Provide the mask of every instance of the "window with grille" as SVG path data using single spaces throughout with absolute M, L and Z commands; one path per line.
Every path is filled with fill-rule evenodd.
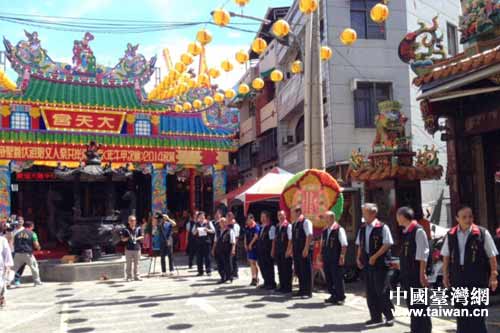
M 380 24 L 376 23 L 371 19 L 370 15 L 370 11 L 373 6 L 380 2 L 379 0 L 351 0 L 350 5 L 351 28 L 355 30 L 357 33 L 358 38 L 365 39 L 386 39 L 385 28 L 385 24 Z
M 382 101 L 390 100 L 392 95 L 392 83 L 366 82 L 357 82 L 357 88 L 354 92 L 354 101 L 355 123 L 355 128 L 371 128 L 376 127 L 374 123 L 376 114 L 378 113 L 378 103 Z
M 151 124 L 149 120 L 136 120 L 135 125 L 135 135 L 140 136 L 150 136 L 151 134 Z
M 11 113 L 11 128 L 14 129 L 29 130 L 30 128 L 30 117 L 28 112 L 25 112 L 15 111 Z

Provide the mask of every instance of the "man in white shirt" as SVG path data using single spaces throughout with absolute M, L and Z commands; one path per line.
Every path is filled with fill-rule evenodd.
M 257 241 L 257 247 L 258 263 L 264 282 L 262 288 L 269 290 L 277 289 L 276 288 L 274 265 L 274 261 L 272 257 L 272 245 L 274 241 L 276 235 L 275 226 L 271 225 L 270 215 L 266 210 L 261 213 L 261 228 L 258 240 Z
M 294 266 L 299 282 L 299 291 L 292 295 L 296 297 L 312 298 L 312 250 L 313 226 L 311 221 L 306 218 L 302 213 L 302 208 L 298 205 L 292 212 L 292 217 L 294 221 L 292 228 L 292 247 Z
M 368 327 L 373 327 L 383 324 L 382 313 L 386 319 L 386 326 L 394 326 L 394 316 L 392 312 L 392 304 L 390 300 L 390 288 L 388 276 L 389 272 L 388 263 L 390 260 L 390 249 L 394 242 L 389 227 L 377 219 L 378 208 L 376 204 L 372 203 L 365 203 L 362 210 L 363 216 L 366 222 L 360 226 L 355 244 L 358 245 L 357 258 L 357 264 L 359 269 L 365 269 L 366 284 L 367 304 L 370 311 L 370 319 L 364 323 Z
M 470 295 L 475 290 L 486 290 L 486 294 L 488 287 L 494 292 L 497 287 L 497 262 L 496 257 L 498 253 L 496 247 L 489 231 L 482 227 L 475 224 L 472 209 L 466 205 L 457 211 L 456 218 L 458 224 L 449 230 L 447 234 L 440 253 L 443 257 L 443 283 L 446 288 L 465 288 Z M 485 308 L 487 304 L 473 304 L 469 298 L 467 303 L 456 302 L 455 307 L 462 309 L 468 309 L 469 313 L 476 312 L 481 314 L 476 316 L 463 316 L 457 317 L 457 333 L 467 333 L 465 332 L 483 333 L 487 332 L 486 323 L 485 318 L 481 310 Z
M 238 261 L 237 263 L 238 255 L 238 243 L 240 235 L 240 230 L 241 230 L 240 226 L 237 222 L 233 213 L 233 212 L 229 211 L 227 214 L 227 221 L 228 227 L 233 229 L 234 230 L 235 240 L 235 254 L 232 258 L 232 271 L 233 271 L 232 275 L 233 279 L 238 279 L 239 275 L 238 274 Z

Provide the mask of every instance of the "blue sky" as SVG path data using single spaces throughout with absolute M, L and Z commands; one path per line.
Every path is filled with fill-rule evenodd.
M 228 10 L 237 11 L 241 10 L 232 0 L 48 0 L 0 0 L 0 13 L 19 13 L 41 15 L 90 18 L 180 21 L 199 21 L 210 20 L 210 11 L 223 5 Z M 148 58 L 156 54 L 164 75 L 166 70 L 161 54 L 161 50 L 166 47 L 170 49 L 174 62 L 178 59 L 179 55 L 184 52 L 189 42 L 195 39 L 196 32 L 203 27 L 194 27 L 170 31 L 135 34 L 113 34 L 95 33 L 95 39 L 90 43 L 99 64 L 114 66 L 122 55 L 128 42 L 140 44 L 139 51 Z M 83 38 L 83 33 L 77 32 L 56 31 L 42 28 L 38 28 L 0 21 L 0 33 L 15 44 L 24 37 L 23 29 L 30 31 L 37 30 L 42 44 L 53 60 L 71 62 L 73 40 Z M 249 33 L 234 31 L 214 26 L 207 26 L 214 37 L 212 43 L 207 48 L 209 66 L 219 66 L 222 57 L 229 57 L 233 60 L 233 55 L 241 48 L 248 49 L 250 43 L 255 36 Z M 268 7 L 286 6 L 291 4 L 293 0 L 250 0 L 249 4 L 242 9 L 245 14 L 260 17 L 264 15 Z M 223 74 L 219 83 L 223 86 L 227 86 L 236 81 L 242 73 L 245 68 L 237 66 L 235 70 L 228 74 Z M 7 70 L 8 75 L 13 79 L 17 78 L 12 70 Z M 258 30 L 257 25 L 248 27 L 252 30 Z

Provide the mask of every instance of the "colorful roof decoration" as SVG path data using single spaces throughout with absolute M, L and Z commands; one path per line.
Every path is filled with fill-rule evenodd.
M 47 51 L 42 48 L 37 32 L 30 33 L 25 30 L 25 35 L 27 39 L 19 42 L 15 46 L 8 40 L 4 37 L 4 43 L 6 50 L 6 55 L 15 71 L 22 77 L 28 69 L 32 73 L 57 75 L 71 77 L 75 76 L 80 77 L 94 78 L 98 81 L 138 82 L 141 86 L 148 82 L 154 71 L 154 67 L 156 60 L 156 56 L 147 61 L 143 55 L 137 53 L 138 45 L 127 44 L 127 48 L 124 55 L 119 61 L 117 65 L 111 68 L 96 64 L 96 58 L 90 46 L 90 42 L 95 38 L 91 33 L 87 32 L 81 40 L 75 40 L 73 44 L 73 50 L 72 65 L 53 61 L 48 55 Z
M 443 62 L 437 64 L 431 68 L 430 72 L 414 79 L 414 84 L 419 86 L 439 80 L 451 79 L 459 77 L 467 73 L 468 74 L 475 72 L 487 67 L 500 63 L 500 45 L 496 47 L 468 57 L 465 53 L 458 54 L 458 55 Z
M 144 87 L 154 72 L 155 56 L 148 61 L 141 55 L 137 53 L 138 45 L 127 44 L 125 54 L 113 68 L 98 65 L 90 44 L 94 37 L 91 33 L 86 33 L 82 39 L 74 41 L 72 65 L 54 61 L 42 47 L 37 32 L 30 33 L 25 31 L 26 39 L 14 45 L 4 38 L 6 53 L 12 67 L 19 75 L 17 83 L 0 90 L 0 140 L 4 145 L 0 152 L 0 159 L 73 161 L 79 159 L 82 147 L 91 141 L 101 144 L 106 158 L 112 162 L 137 162 L 168 163 L 192 165 L 229 164 L 228 152 L 237 150 L 236 134 L 239 123 L 239 109 L 226 107 L 223 103 L 207 104 L 191 112 L 174 112 L 177 101 L 172 99 L 161 99 L 147 102 Z M 213 94 L 216 87 L 194 86 L 178 98 L 182 101 L 192 102 Z M 24 112 L 23 118 L 12 118 L 14 112 Z

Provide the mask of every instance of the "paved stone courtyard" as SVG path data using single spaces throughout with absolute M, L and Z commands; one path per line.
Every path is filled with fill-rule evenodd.
M 125 282 L 121 280 L 69 283 L 47 283 L 35 289 L 30 282 L 17 289 L 9 291 L 8 306 L 0 312 L 0 332 L 25 333 L 66 332 L 73 333 L 96 332 L 158 332 L 171 331 L 194 332 L 355 332 L 409 332 L 409 321 L 403 308 L 397 308 L 396 324 L 393 328 L 381 327 L 373 329 L 365 329 L 363 322 L 369 318 L 365 300 L 361 293 L 363 289 L 361 283 L 349 284 L 346 305 L 338 307 L 325 305 L 323 301 L 326 296 L 323 292 L 316 292 L 312 299 L 305 300 L 286 297 L 249 287 L 250 276 L 248 268 L 241 268 L 241 278 L 232 284 L 216 285 L 217 276 L 195 277 L 197 271 L 188 269 L 181 264 L 173 277 L 150 277 L 138 282 Z M 454 324 L 448 320 L 433 319 L 434 333 L 454 332 Z M 490 332 L 500 332 L 500 321 L 490 318 Z M 490 317 L 500 318 L 498 306 L 490 309 Z M 183 256 L 175 258 L 183 261 Z

